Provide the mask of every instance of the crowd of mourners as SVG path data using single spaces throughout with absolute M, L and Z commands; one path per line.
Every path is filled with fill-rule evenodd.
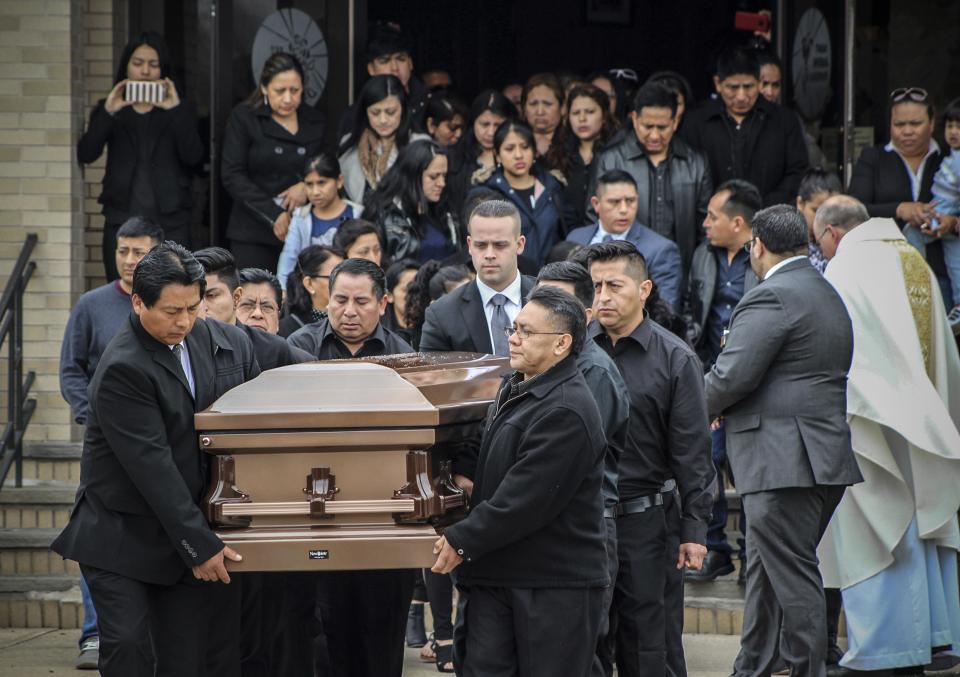
M 667 69 L 643 77 L 629 68 L 541 74 L 463 99 L 448 70 L 415 73 L 409 36 L 390 24 L 374 29 L 365 54 L 369 77 L 338 121 L 328 120 L 304 101 L 304 68 L 291 53 L 270 55 L 250 96 L 233 110 L 223 135 L 219 177 L 231 201 L 225 248 L 193 246 L 191 178 L 204 153 L 194 106 L 179 96 L 163 38 L 147 32 L 125 46 L 111 92 L 95 106 L 77 149 L 82 165 L 107 155 L 102 190 L 106 284 L 83 295 L 72 312 L 62 345 L 60 388 L 90 439 L 114 440 L 94 402 L 111 341 L 130 320 L 132 299 L 143 329 L 164 285 L 150 277 L 166 256 L 184 276 L 201 265 L 199 317 L 233 326 L 247 339 L 260 371 L 304 361 L 435 351 L 487 353 L 507 357 L 518 374 L 501 391 L 482 440 L 453 460 L 455 480 L 471 497 L 471 513 L 438 541 L 433 570 L 243 575 L 236 599 L 209 597 L 196 608 L 158 601 L 177 581 L 129 563 L 83 530 L 83 504 L 141 514 L 99 487 L 85 447 L 79 508 L 54 549 L 82 564 L 85 616 L 78 665 L 108 674 L 401 675 L 404 643 L 442 672 L 475 675 L 683 675 L 683 586 L 724 579 L 745 588 L 746 606 L 737 674 L 854 675 L 860 670 L 920 674 L 960 651 L 957 563 L 960 465 L 960 373 L 955 336 L 960 333 L 960 98 L 938 116 L 925 89 L 905 86 L 889 93 L 889 143 L 863 150 L 845 187 L 796 112 L 780 102 L 783 70 L 773 50 L 737 45 L 720 53 L 713 72 L 714 96 L 697 102 L 685 77 Z M 210 620 L 205 647 L 170 630 L 182 613 L 206 614 L 212 604 L 237 621 Z M 127 81 L 162 81 L 165 94 L 159 104 L 126 100 Z M 195 566 L 200 545 L 176 535 L 170 550 Z M 742 504 L 737 525 L 728 518 L 727 495 L 735 485 Z M 176 353 L 192 389 L 198 358 Z M 913 403 L 931 425 L 901 427 Z M 546 456 L 564 444 L 577 447 L 565 466 Z M 905 301 L 895 322 L 880 293 Z M 895 258 L 862 254 L 878 243 L 892 246 Z M 137 486 L 136 455 L 118 465 Z M 603 517 L 591 523 L 586 505 L 596 499 Z M 846 653 L 840 647 L 840 609 L 846 613 Z M 323 142 L 336 121 L 336 148 Z

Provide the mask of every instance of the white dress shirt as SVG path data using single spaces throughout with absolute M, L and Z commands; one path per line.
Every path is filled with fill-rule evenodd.
M 521 276 L 518 271 L 515 278 L 503 291 L 499 292 L 482 283 L 479 278 L 475 279 L 481 298 L 491 342 L 491 347 L 495 346 L 491 323 L 494 308 L 490 301 L 498 293 L 502 294 L 508 299 L 503 307 L 511 323 L 514 322 L 522 306 Z
M 613 241 L 622 241 L 626 240 L 629 232 L 629 228 L 620 234 L 607 231 L 603 225 L 602 222 L 598 221 L 598 228 L 593 238 L 589 244 L 593 244 L 602 243 L 605 236 L 610 236 Z
M 763 279 L 765 280 L 769 278 L 776 272 L 786 265 L 794 261 L 804 259 L 808 259 L 808 255 L 798 255 L 783 260 L 773 266 L 768 270 Z

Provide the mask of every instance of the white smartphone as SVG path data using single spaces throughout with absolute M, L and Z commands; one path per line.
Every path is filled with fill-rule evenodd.
M 165 87 L 163 82 L 157 81 L 127 81 L 125 88 L 125 100 L 128 101 L 155 104 L 162 102 L 165 97 Z

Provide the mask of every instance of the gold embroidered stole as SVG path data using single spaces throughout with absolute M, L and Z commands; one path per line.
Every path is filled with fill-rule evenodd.
M 889 241 L 898 252 L 905 282 L 906 290 L 927 374 L 932 377 L 932 369 L 931 358 L 933 350 L 932 339 L 932 311 L 933 297 L 929 272 L 926 262 L 917 249 L 906 241 L 897 239 Z

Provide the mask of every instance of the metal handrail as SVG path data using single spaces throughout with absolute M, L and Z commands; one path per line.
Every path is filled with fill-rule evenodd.
M 29 371 L 24 379 L 23 370 L 23 298 L 25 290 L 37 267 L 36 262 L 29 260 L 39 239 L 35 233 L 29 233 L 26 238 L 0 299 L 0 347 L 6 341 L 8 350 L 7 421 L 0 438 L 0 488 L 1 490 L 11 467 L 15 467 L 15 487 L 22 487 L 22 471 L 23 439 L 28 425 L 36 409 L 36 400 L 28 397 L 36 377 L 35 371 Z

